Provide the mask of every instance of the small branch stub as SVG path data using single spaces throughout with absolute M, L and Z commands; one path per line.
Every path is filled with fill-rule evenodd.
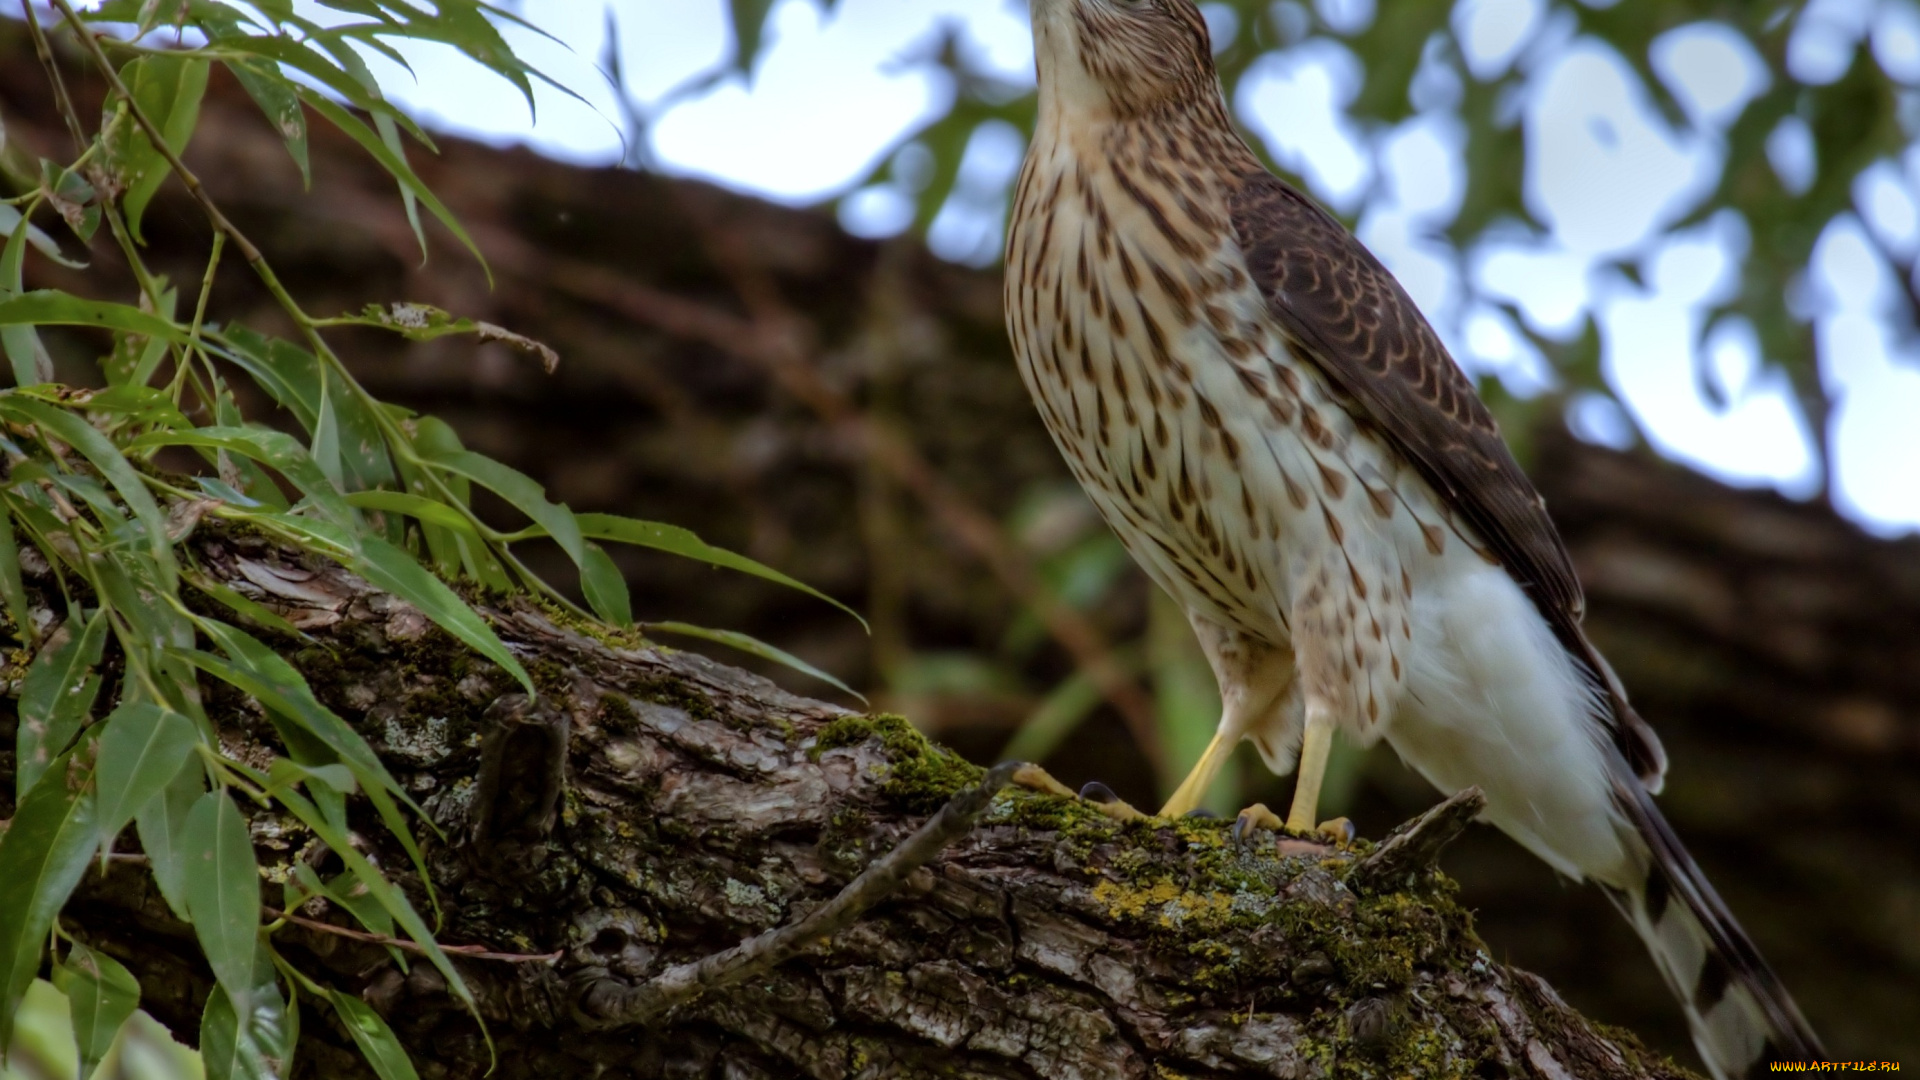
M 1349 879 L 1349 886 L 1361 892 L 1381 892 L 1403 887 L 1408 875 L 1433 868 L 1442 849 L 1460 835 L 1486 806 L 1484 793 L 1477 787 L 1468 787 L 1397 829 L 1355 867 Z

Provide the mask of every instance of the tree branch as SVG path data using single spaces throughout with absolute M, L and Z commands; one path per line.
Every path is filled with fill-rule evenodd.
M 617 1070 L 633 1076 L 1097 1078 L 1203 1075 L 1217 1080 L 1330 1075 L 1341 1061 L 1376 1075 L 1576 1075 L 1621 1080 L 1685 1075 L 1623 1036 L 1589 1026 L 1539 981 L 1503 966 L 1483 947 L 1430 860 L 1473 811 L 1472 795 L 1451 801 L 1371 852 L 1253 850 L 1234 843 L 1219 820 L 1115 822 L 1081 801 L 1001 789 L 1007 769 L 983 773 L 891 717 L 867 717 L 786 694 L 758 677 L 553 615 L 520 598 L 482 609 L 541 684 L 541 715 L 512 707 L 513 681 L 439 632 L 416 611 L 333 565 L 203 523 L 188 543 L 204 572 L 304 628 L 317 644 L 281 643 L 324 700 L 364 734 L 451 841 L 423 840 L 451 941 L 476 944 L 452 955 L 488 1023 L 503 1076 Z M 492 1062 L 487 1042 L 429 965 L 397 966 L 385 940 L 324 899 L 272 930 L 275 949 L 313 979 L 371 1002 L 415 1055 L 451 1075 L 481 1075 Z M 189 929 L 176 922 L 137 861 L 117 860 L 85 884 L 64 917 L 68 932 L 122 961 L 143 981 L 143 1005 L 191 1041 L 212 984 Z M 252 761 L 280 752 L 271 725 L 252 701 L 212 684 L 205 700 L 230 752 Z M 299 860 L 330 877 L 334 858 L 297 824 L 264 815 L 251 826 L 265 874 L 283 880 Z M 308 1014 L 297 1075 L 364 1076 L 366 1067 L 325 1013 Z M 423 886 L 368 806 L 351 806 L 356 842 L 423 905 Z M 474 779 L 491 753 L 518 779 L 565 775 L 557 807 L 504 772 L 486 796 Z M 559 955 L 552 963 L 491 963 L 463 952 Z M 28 570 L 42 608 L 59 595 L 46 570 Z

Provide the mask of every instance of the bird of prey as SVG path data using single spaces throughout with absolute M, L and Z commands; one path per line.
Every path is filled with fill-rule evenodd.
M 1311 831 L 1333 731 L 1367 745 L 1384 738 L 1405 761 L 1448 794 L 1476 785 L 1486 793 L 1484 817 L 1567 877 L 1596 881 L 1634 925 L 1687 1014 L 1696 1046 L 1716 1078 L 1743 1076 L 1771 1059 L 1820 1058 L 1817 1037 L 1655 806 L 1667 763 L 1660 743 L 1582 630 L 1583 592 L 1553 523 L 1464 375 L 1396 279 L 1337 220 L 1264 168 L 1231 125 L 1214 69 L 1207 25 L 1192 0 L 1031 0 L 1039 77 L 1039 124 L 1018 184 L 1006 255 L 1006 320 L 1024 380 L 1069 467 L 1135 559 L 1185 610 L 1218 680 L 1224 709 L 1213 743 L 1161 814 L 1191 812 L 1233 747 L 1249 739 L 1276 774 L 1300 768 L 1287 828 Z M 1280 822 L 1256 807 L 1239 824 Z

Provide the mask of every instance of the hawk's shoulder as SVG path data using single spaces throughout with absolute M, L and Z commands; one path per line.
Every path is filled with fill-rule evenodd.
M 1263 171 L 1243 178 L 1231 201 L 1231 220 L 1249 270 L 1293 346 L 1364 410 L 1365 420 L 1423 475 L 1445 504 L 1470 525 L 1552 621 L 1579 621 L 1583 599 L 1570 559 L 1535 490 L 1517 464 L 1485 406 L 1410 297 L 1382 264 L 1336 220 L 1291 186 Z
M 1608 711 L 1614 741 L 1643 780 L 1657 789 L 1666 761 L 1658 739 L 1630 707 L 1621 688 L 1580 628 L 1584 598 L 1569 556 L 1538 495 L 1514 459 L 1492 417 L 1419 310 L 1388 270 L 1341 224 L 1297 190 L 1263 170 L 1242 176 L 1230 199 L 1230 219 L 1249 271 L 1293 348 L 1362 409 L 1364 420 L 1422 475 L 1446 506 L 1471 528 L 1535 604 L 1565 647 L 1583 663 Z

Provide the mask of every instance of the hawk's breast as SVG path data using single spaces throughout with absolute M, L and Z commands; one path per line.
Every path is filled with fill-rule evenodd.
M 1419 479 L 1361 425 L 1319 372 L 1290 353 L 1226 227 L 1223 198 L 1119 152 L 1081 153 L 1041 138 L 1021 178 L 1008 249 L 1007 318 L 1024 379 L 1069 467 L 1136 559 L 1193 616 L 1279 646 L 1325 650 L 1323 690 L 1348 706 L 1363 731 L 1390 716 L 1403 684 L 1419 553 L 1458 544 Z

